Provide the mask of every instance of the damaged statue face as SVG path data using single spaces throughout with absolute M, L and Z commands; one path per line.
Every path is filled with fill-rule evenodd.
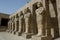
M 40 7 L 43 7 L 43 4 L 40 2 L 38 2 L 37 5 L 38 9 Z

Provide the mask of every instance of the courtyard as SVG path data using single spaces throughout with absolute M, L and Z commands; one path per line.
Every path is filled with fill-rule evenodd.
M 0 40 L 30 40 L 32 39 L 27 39 L 22 36 L 18 36 L 7 32 L 0 32 Z M 54 39 L 56 40 L 60 40 L 60 38 L 56 38 L 58 39 Z
M 0 32 L 0 40 L 25 40 L 23 37 L 12 34 L 5 32 Z

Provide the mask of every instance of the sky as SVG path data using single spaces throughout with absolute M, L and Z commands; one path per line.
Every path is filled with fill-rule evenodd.
M 0 13 L 11 14 L 15 12 L 21 8 L 28 2 L 31 0 L 0 0 Z

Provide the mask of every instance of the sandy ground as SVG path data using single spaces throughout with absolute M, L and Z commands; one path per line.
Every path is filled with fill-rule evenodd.
M 32 39 L 27 39 L 21 36 L 16 36 L 18 35 L 11 34 L 7 32 L 0 32 L 0 40 L 30 40 Z M 60 40 L 60 38 L 56 39 L 54 40 Z
M 23 36 L 19 36 L 12 34 L 5 32 L 0 32 L 0 40 L 26 40 L 28 39 L 21 37 Z

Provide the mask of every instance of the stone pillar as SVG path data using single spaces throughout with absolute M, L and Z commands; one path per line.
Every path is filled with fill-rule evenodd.
M 16 27 L 18 27 L 16 26 L 16 20 L 15 20 L 15 30 L 14 30 L 14 34 L 16 33 Z M 16 19 L 16 18 L 15 18 Z
M 16 14 L 15 19 L 15 30 L 14 34 L 18 32 L 19 30 L 19 18 L 18 14 Z
M 10 29 L 11 30 L 9 30 L 11 34 L 12 30 L 12 18 L 10 18 L 9 23 L 9 25 L 8 25 Z
M 35 9 L 34 10 L 36 10 L 36 16 L 37 16 L 37 26 L 38 26 L 38 34 L 36 34 L 41 37 L 41 40 L 48 40 L 50 38 L 50 40 L 53 38 L 51 37 L 50 23 L 49 22 L 51 21 L 49 20 L 50 18 L 47 16 L 47 14 L 44 8 L 43 8 L 43 6 L 41 2 L 39 2 L 37 3 L 37 7 L 38 7 L 37 10 Z M 47 31 L 46 30 L 47 30 Z M 47 33 L 46 33 L 47 32 Z
M 13 27 L 14 29 L 13 22 L 13 17 L 12 19 L 12 24 L 11 22 L 12 28 L 12 33 L 13 31 Z
M 36 4 L 31 5 L 33 6 L 32 9 L 32 20 L 31 18 L 32 22 L 32 31 L 33 35 L 36 35 L 38 32 L 37 22 L 36 18 L 36 14 L 35 10 L 37 9 Z
M 30 13 L 28 13 L 24 15 L 26 26 L 26 32 L 24 33 L 28 33 L 29 24 L 28 20 L 29 22 L 29 17 Z
M 13 16 L 12 19 L 12 31 L 16 30 L 15 29 L 15 16 Z
M 19 31 L 17 32 L 21 32 L 21 18 L 19 14 Z
M 6 31 L 10 32 L 11 30 L 11 21 L 9 19 L 8 26 L 8 30 Z
M 12 33 L 12 20 L 10 20 L 10 33 Z
M 15 15 L 15 27 L 14 34 L 16 34 L 17 30 L 17 19 Z
M 14 22 L 15 18 L 13 21 L 13 32 L 15 29 L 15 20 Z
M 36 18 L 38 30 L 38 34 L 37 35 L 39 36 L 46 35 L 46 31 L 45 30 L 47 25 L 45 24 L 47 23 L 46 20 L 46 12 L 41 2 L 37 2 L 39 3 L 35 4 L 34 8 L 35 7 L 34 9 L 36 14 Z M 37 5 L 37 9 L 36 7 Z
M 26 29 L 25 34 L 26 32 L 25 36 L 26 34 L 26 38 L 31 38 L 31 32 L 29 31 L 31 31 L 29 23 L 30 12 L 28 12 L 25 14 L 24 15 L 26 27 Z
M 21 32 L 24 33 L 25 31 L 25 22 L 24 15 L 20 16 L 22 17 L 21 20 Z
M 11 19 L 11 34 L 13 30 L 13 16 Z
M 21 36 L 23 29 L 22 23 L 23 19 L 22 21 L 23 15 L 19 14 L 19 25 L 18 36 Z
M 12 16 L 8 24 L 12 34 L 14 26 L 12 25 L 14 25 L 13 22 L 14 21 L 13 18 Z
M 37 20 L 37 24 L 38 30 L 38 34 L 36 35 L 40 36 L 44 35 L 42 36 L 46 35 L 46 25 L 47 27 L 46 22 L 46 13 L 43 7 L 38 8 L 36 11 L 36 13 L 37 17 L 36 15 Z
M 42 15 L 39 15 L 37 12 L 37 22 L 38 32 L 38 36 L 41 36 L 42 34 L 42 26 L 43 28 L 42 21 Z

